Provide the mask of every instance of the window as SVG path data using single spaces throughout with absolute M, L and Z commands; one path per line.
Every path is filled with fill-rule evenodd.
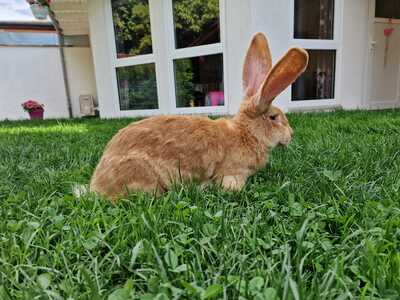
M 400 19 L 400 1 L 398 0 L 376 0 L 375 17 L 378 18 L 387 18 Z
M 117 77 L 120 101 L 120 109 L 123 110 L 148 109 L 158 109 L 156 79 L 154 62 L 150 64 L 146 64 L 124 67 L 117 68 Z
M 296 0 L 295 3 L 294 38 L 299 39 L 333 39 L 334 15 L 334 0 Z
M 113 64 L 119 100 L 119 111 L 167 110 L 174 112 L 194 110 L 198 107 L 202 107 L 202 111 L 213 111 L 220 107 L 225 108 L 223 51 L 220 26 L 221 12 L 221 0 L 165 0 L 161 1 L 147 0 L 109 0 L 112 19 L 112 34 L 114 50 Z
M 173 0 L 174 41 L 173 62 L 175 82 L 176 108 L 208 106 L 224 106 L 223 61 L 222 49 L 220 41 L 220 25 L 219 0 L 204 0 L 200 1 L 184 0 Z
M 303 75 L 292 85 L 292 100 L 296 101 L 301 100 L 328 99 L 334 99 L 335 64 L 336 50 L 308 50 L 309 56 L 309 64 L 307 69 Z
M 113 21 L 116 58 L 116 75 L 119 99 L 119 106 L 121 111 L 132 110 L 145 110 L 158 109 L 158 101 L 155 59 L 153 54 L 149 4 L 148 0 L 111 0 L 112 17 Z
M 176 48 L 181 48 L 199 46 L 209 44 L 220 43 L 219 3 L 219 0 L 203 1 L 173 0 L 174 23 L 175 35 L 175 44 Z
M 176 103 L 177 107 L 215 106 L 220 106 L 224 105 L 223 87 L 222 56 L 221 54 L 211 55 L 180 59 L 174 61 L 176 89 Z
M 337 7 L 341 0 L 294 0 L 294 20 L 293 37 L 299 45 L 307 49 L 309 56 L 309 64 L 307 70 L 292 84 L 292 101 L 309 100 L 321 100 L 325 99 L 334 100 L 335 96 L 336 66 L 336 61 L 339 44 L 336 32 L 338 27 L 334 20 L 337 13 Z
M 117 57 L 119 58 L 152 53 L 152 47 L 149 8 L 148 0 L 112 0 L 112 6 L 113 20 L 115 35 L 115 40 L 117 53 Z

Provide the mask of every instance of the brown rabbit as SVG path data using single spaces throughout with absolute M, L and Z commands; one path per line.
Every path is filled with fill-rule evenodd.
M 271 104 L 274 98 L 293 82 L 306 68 L 308 61 L 308 54 L 304 49 L 292 48 L 272 67 L 271 56 L 267 40 L 262 33 L 257 33 L 252 40 L 245 59 L 243 74 L 244 99 L 239 112 L 232 118 L 213 120 L 204 117 L 182 116 L 157 116 L 133 123 L 118 132 L 108 144 L 91 180 L 90 190 L 115 199 L 129 191 L 164 192 L 176 181 L 197 180 L 202 184 L 214 182 L 221 184 L 223 188 L 231 190 L 240 190 L 244 185 L 248 177 L 265 166 L 269 149 L 281 144 L 286 146 L 291 140 L 292 130 L 283 112 Z

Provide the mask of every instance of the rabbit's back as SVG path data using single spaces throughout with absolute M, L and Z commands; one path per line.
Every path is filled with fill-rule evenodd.
M 199 155 L 208 150 L 213 150 L 217 148 L 225 141 L 220 138 L 227 134 L 232 134 L 232 130 L 230 130 L 227 120 L 213 120 L 206 118 L 198 117 L 176 116 L 161 116 L 147 119 L 131 124 L 118 132 L 116 136 L 112 139 L 107 147 L 106 151 L 110 153 L 120 155 L 125 155 L 131 151 L 143 151 L 153 158 L 157 158 L 161 157 L 165 159 L 182 158 L 187 155 L 191 154 L 195 154 Z

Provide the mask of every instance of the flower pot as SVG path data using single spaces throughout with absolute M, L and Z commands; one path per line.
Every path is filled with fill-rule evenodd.
M 43 118 L 44 110 L 42 109 L 40 110 L 34 110 L 29 112 L 30 118 L 32 120 L 36 119 L 37 120 L 43 120 Z
M 43 20 L 47 18 L 49 13 L 48 7 L 40 4 L 38 3 L 33 3 L 35 4 L 30 4 L 30 8 L 32 12 L 32 13 L 36 19 Z

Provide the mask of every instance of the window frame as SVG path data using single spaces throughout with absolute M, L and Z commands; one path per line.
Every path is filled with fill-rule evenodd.
M 333 39 L 298 39 L 294 38 L 295 14 L 295 0 L 290 0 L 290 7 L 291 15 L 289 24 L 290 28 L 290 39 L 291 43 L 299 46 L 307 50 L 335 50 L 336 52 L 335 74 L 334 83 L 335 84 L 334 91 L 334 98 L 326 99 L 298 100 L 293 100 L 292 89 L 290 89 L 290 107 L 319 106 L 334 106 L 338 104 L 341 81 L 340 81 L 342 54 L 342 39 L 343 17 L 343 0 L 335 0 L 334 11 Z
M 173 12 L 173 0 L 164 1 L 165 5 L 164 14 L 165 20 L 167 20 L 165 28 L 165 34 L 167 41 L 167 46 L 169 85 L 169 97 L 170 101 L 169 105 L 170 112 L 176 114 L 189 113 L 200 113 L 223 114 L 228 111 L 227 98 L 227 65 L 224 44 L 225 46 L 225 0 L 219 0 L 220 43 L 219 43 L 176 49 L 175 44 L 175 30 Z M 186 58 L 190 58 L 204 55 L 211 55 L 214 54 L 222 54 L 223 58 L 223 69 L 224 91 L 224 105 L 222 106 L 185 107 L 176 107 L 176 90 L 175 79 L 174 60 Z
M 154 30 L 155 22 L 154 13 L 151 12 L 155 10 L 154 9 L 151 4 L 152 0 L 148 0 L 149 2 L 150 27 L 152 43 L 152 53 L 134 56 L 130 57 L 118 58 L 117 54 L 114 23 L 112 12 L 112 7 L 111 0 L 105 0 L 104 5 L 106 20 L 106 31 L 108 43 L 109 44 L 112 82 L 113 103 L 116 112 L 117 112 L 122 116 L 136 116 L 134 115 L 146 116 L 161 113 L 160 92 L 161 93 L 158 83 L 159 72 L 160 72 L 156 62 L 155 45 L 155 34 Z M 145 64 L 149 64 L 154 62 L 155 66 L 157 89 L 157 93 L 158 109 L 123 110 L 121 110 L 117 74 L 117 68 L 133 66 Z
M 109 44 L 110 59 L 112 74 L 112 81 L 113 103 L 115 111 L 121 116 L 146 116 L 164 114 L 190 114 L 194 113 L 215 114 L 224 114 L 228 112 L 228 105 L 227 92 L 228 88 L 227 67 L 225 45 L 225 26 L 226 22 L 225 7 L 225 0 L 219 0 L 220 38 L 220 42 L 215 44 L 211 44 L 185 48 L 175 49 L 175 33 L 173 13 L 173 0 L 148 0 L 149 7 L 152 47 L 154 53 L 121 58 L 117 57 L 111 0 L 105 0 L 104 7 L 106 19 L 106 27 L 107 40 Z M 223 60 L 224 100 L 224 106 L 184 107 L 176 107 L 176 92 L 174 68 L 174 59 L 187 58 L 212 54 L 222 54 Z M 158 102 L 158 109 L 132 110 L 121 110 L 116 69 L 119 67 L 134 66 L 149 63 L 154 63 L 155 65 Z

